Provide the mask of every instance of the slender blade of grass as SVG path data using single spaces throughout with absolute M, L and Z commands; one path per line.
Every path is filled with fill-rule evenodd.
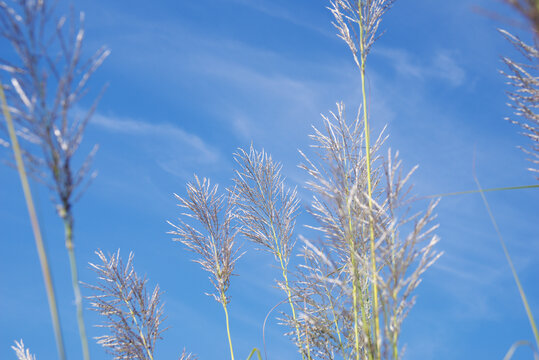
M 256 353 L 257 354 L 257 358 L 260 360 L 262 360 L 261 354 L 259 349 L 257 348 L 253 348 L 250 354 L 249 355 L 246 360 L 250 360 L 252 356 Z
M 54 289 L 52 277 L 45 248 L 40 229 L 31 192 L 22 157 L 22 153 L 18 142 L 13 123 L 8 107 L 3 88 L 3 85 L 0 81 L 0 99 L 4 116 L 7 123 L 10 138 L 16 162 L 17 170 L 19 174 L 33 231 L 45 286 L 49 305 L 49 310 L 51 315 L 56 341 L 59 359 L 64 360 L 66 359 L 64 344 L 56 299 Z
M 426 196 L 424 197 L 425 199 L 432 198 L 437 198 L 451 196 L 470 194 L 484 192 L 506 191 L 511 190 L 519 190 L 524 189 L 539 188 L 539 184 L 535 184 L 533 185 L 525 185 L 521 186 L 503 187 L 493 188 L 478 190 L 471 190 L 455 192 L 445 193 Z
M 475 166 L 473 175 L 481 196 L 484 204 L 493 226 L 496 232 L 503 250 L 505 256 L 509 265 L 515 282 L 517 286 L 531 327 L 534 335 L 537 347 L 539 348 L 539 334 L 533 315 L 529 306 L 528 301 L 511 258 L 500 230 L 491 210 L 491 209 L 475 172 Z

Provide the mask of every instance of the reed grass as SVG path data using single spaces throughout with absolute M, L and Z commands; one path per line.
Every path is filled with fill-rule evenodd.
M 281 277 L 277 282 L 286 297 L 267 314 L 263 327 L 263 338 L 267 317 L 279 304 L 288 303 L 289 310 L 282 322 L 292 330 L 288 334 L 297 347 L 302 359 L 385 360 L 402 358 L 401 330 L 403 322 L 415 301 L 414 293 L 424 273 L 442 254 L 435 249 L 438 242 L 435 210 L 440 197 L 478 192 L 483 199 L 516 283 L 538 347 L 539 333 L 521 283 L 484 193 L 538 187 L 534 185 L 483 189 L 474 173 L 478 189 L 430 196 L 430 202 L 412 204 L 410 180 L 416 168 L 404 171 L 398 152 L 389 149 L 385 155 L 380 151 L 387 140 L 384 130 L 375 139 L 369 126 L 375 117 L 369 111 L 370 95 L 366 90 L 367 58 L 378 37 L 378 29 L 384 14 L 393 6 L 394 0 L 329 0 L 330 8 L 339 35 L 350 49 L 360 74 L 361 108 L 351 121 L 343 103 L 338 103 L 336 111 L 322 117 L 322 126 L 312 128 L 312 153 L 300 151 L 303 161 L 300 166 L 309 178 L 306 186 L 313 196 L 307 211 L 316 223 L 307 227 L 316 234 L 310 238 L 300 236 L 301 250 L 296 249 L 296 219 L 302 210 L 296 190 L 286 186 L 281 165 L 264 151 L 238 149 L 234 156 L 237 165 L 233 180 L 234 187 L 223 192 L 208 179 L 195 177 L 186 187 L 186 196 L 175 195 L 182 212 L 178 225 L 170 222 L 175 239 L 196 255 L 194 259 L 208 274 L 215 291 L 211 295 L 223 308 L 230 359 L 235 359 L 230 323 L 228 291 L 236 263 L 241 256 L 238 238 L 243 237 L 271 253 L 279 266 Z M 60 359 L 65 359 L 60 327 L 50 273 L 24 168 L 23 155 L 35 174 L 42 173 L 55 194 L 58 214 L 63 221 L 84 360 L 90 359 L 73 241 L 74 221 L 73 206 L 91 177 L 88 172 L 94 151 L 89 154 L 81 167 L 74 169 L 72 161 L 97 101 L 83 119 L 72 121 L 69 114 L 83 95 L 89 78 L 110 53 L 102 48 L 86 63 L 82 63 L 83 15 L 78 26 L 73 19 L 66 37 L 62 31 L 66 19 L 56 21 L 57 50 L 67 69 L 63 74 L 51 54 L 53 48 L 37 46 L 53 13 L 44 1 L 15 0 L 24 15 L 0 1 L 1 24 L 23 65 L 0 64 L 11 75 L 11 85 L 6 87 L 11 108 L 7 104 L 0 82 L 0 97 L 30 215 L 47 290 Z M 162 338 L 164 314 L 159 285 L 149 292 L 146 279 L 135 272 L 132 252 L 124 265 L 119 252 L 108 256 L 98 250 L 99 264 L 90 264 L 98 277 L 98 284 L 87 286 L 95 293 L 89 297 L 92 308 L 105 319 L 101 326 L 108 332 L 96 339 L 114 359 L 155 359 L 156 342 Z M 514 108 L 523 121 L 515 121 L 532 141 L 532 147 L 524 151 L 532 156 L 532 163 L 537 166 L 538 116 L 534 113 L 537 103 L 537 79 L 529 69 L 537 70 L 538 51 L 502 29 L 502 34 L 534 64 L 529 67 L 504 57 L 509 72 L 507 76 L 515 91 L 508 93 Z M 539 6 L 536 0 L 507 0 L 539 30 Z M 41 153 L 31 146 L 19 147 L 15 133 L 15 125 L 27 131 Z M 20 340 L 13 348 L 19 360 L 36 360 Z M 43 70 L 56 74 L 57 89 L 51 98 L 46 92 L 50 84 Z M 261 351 L 255 346 L 246 358 L 262 360 Z M 504 358 L 511 358 L 516 348 L 530 343 L 517 341 Z M 294 269 L 290 267 L 292 255 L 300 255 L 302 262 Z M 185 349 L 179 356 L 179 360 L 195 360 Z M 26 31 L 18 25 L 24 16 Z M 28 30 L 29 40 L 21 34 Z
M 49 309 L 53 326 L 58 354 L 60 360 L 66 360 L 64 343 L 58 309 L 50 267 L 36 212 L 27 175 L 25 169 L 23 158 L 9 109 L 6 100 L 2 83 L 0 80 L 0 101 L 2 108 L 2 112 L 6 121 L 17 168 L 21 182 L 34 236 L 39 259 L 40 260 L 41 270 L 47 294 Z M 17 344 L 16 351 L 19 359 L 23 359 L 22 355 L 25 351 L 21 352 L 24 347 L 22 340 Z M 29 353 L 25 358 L 30 359 Z
M 294 234 L 295 221 L 299 208 L 296 189 L 287 189 L 281 174 L 281 165 L 273 161 L 272 157 L 263 151 L 258 152 L 251 146 L 248 152 L 240 148 L 234 156 L 239 168 L 235 171 L 236 175 L 234 179 L 233 202 L 241 228 L 241 233 L 254 243 L 262 246 L 272 254 L 278 263 L 281 270 L 283 282 L 281 286 L 287 296 L 295 329 L 297 343 L 303 359 L 310 359 L 308 343 L 303 344 L 300 335 L 299 325 L 289 282 L 289 272 L 288 267 L 295 242 L 291 240 Z
M 510 89 L 507 93 L 509 105 L 514 111 L 514 117 L 507 120 L 521 127 L 523 135 L 531 141 L 531 147 L 527 148 L 521 147 L 524 153 L 531 157 L 527 159 L 533 164 L 528 170 L 539 175 L 539 115 L 536 110 L 539 103 L 539 51 L 536 44 L 539 39 L 539 2 L 535 0 L 506 0 L 506 2 L 521 14 L 529 23 L 534 41 L 533 45 L 528 44 L 506 30 L 499 29 L 499 31 L 515 48 L 524 58 L 524 62 L 518 62 L 506 56 L 501 57 L 508 71 L 503 73 L 508 81 Z M 474 165 L 474 179 L 491 222 L 494 228 L 516 284 L 535 340 L 534 356 L 538 356 L 539 348 L 539 332 L 525 293 L 501 232 L 476 174 Z M 515 347 L 513 346 L 509 351 L 505 358 L 511 358 Z M 538 181 L 539 176 L 535 176 Z
M 134 269 L 133 261 L 134 255 L 130 254 L 127 262 L 124 266 L 119 250 L 113 255 L 107 256 L 101 251 L 96 252 L 102 264 L 90 264 L 100 280 L 98 285 L 87 285 L 96 294 L 89 297 L 93 311 L 97 312 L 107 320 L 100 327 L 109 329 L 110 333 L 96 338 L 98 343 L 104 347 L 106 351 L 112 355 L 115 360 L 127 359 L 154 360 L 154 353 L 156 341 L 161 338 L 163 316 L 163 307 L 160 300 L 161 292 L 157 285 L 152 292 L 147 292 L 147 278 L 138 276 Z M 187 360 L 191 357 L 184 352 L 180 357 Z
M 74 245 L 74 226 L 73 207 L 95 175 L 89 172 L 92 159 L 95 154 L 97 146 L 90 152 L 81 166 L 76 169 L 73 158 L 81 143 L 86 126 L 96 108 L 100 95 L 96 99 L 90 110 L 82 117 L 75 116 L 73 109 L 87 91 L 86 86 L 90 78 L 110 53 L 106 48 L 101 48 L 88 60 L 82 59 L 82 48 L 84 36 L 84 13 L 80 14 L 78 25 L 74 18 L 69 19 L 65 17 L 55 18 L 53 5 L 46 1 L 15 0 L 10 7 L 4 1 L 0 2 L 0 34 L 10 43 L 18 58 L 18 64 L 12 64 L 4 60 L 0 60 L 0 68 L 9 74 L 11 84 L 6 90 L 16 124 L 27 135 L 25 140 L 30 140 L 23 148 L 23 153 L 30 168 L 30 173 L 47 185 L 55 196 L 55 206 L 64 226 L 65 242 L 69 260 L 76 308 L 76 314 L 84 360 L 90 360 L 89 348 L 84 321 L 82 298 L 79 283 Z
M 222 305 L 225 316 L 226 329 L 229 346 L 231 360 L 234 360 L 234 353 L 230 331 L 228 307 L 230 300 L 227 294 L 236 261 L 241 257 L 235 239 L 238 231 L 233 220 L 235 216 L 232 210 L 232 206 L 229 195 L 218 195 L 218 186 L 211 186 L 210 180 L 204 178 L 201 183 L 196 175 L 195 182 L 187 184 L 187 197 L 185 198 L 175 195 L 179 202 L 179 206 L 187 212 L 182 214 L 184 218 L 192 218 L 202 227 L 198 229 L 181 219 L 179 225 L 168 223 L 176 229 L 169 233 L 179 237 L 175 239 L 199 256 L 194 261 L 199 264 L 206 271 L 210 273 L 210 280 L 217 292 L 210 295 Z

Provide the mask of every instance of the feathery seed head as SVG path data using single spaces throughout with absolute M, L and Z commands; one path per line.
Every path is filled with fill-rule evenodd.
M 161 293 L 158 285 L 150 294 L 147 288 L 147 278 L 139 277 L 133 267 L 133 253 L 130 253 L 127 263 L 124 265 L 118 249 L 117 253 L 108 257 L 101 251 L 96 252 L 102 264 L 89 264 L 97 274 L 100 282 L 96 285 L 86 285 L 96 293 L 90 297 L 92 309 L 106 318 L 106 322 L 98 327 L 109 328 L 110 334 L 97 337 L 98 343 L 117 360 L 138 359 L 144 359 L 153 360 L 156 341 L 161 338 L 161 334 L 165 329 L 161 328 L 163 318 L 163 307 L 160 302 Z
M 19 342 L 15 340 L 15 346 L 10 347 L 15 351 L 18 360 L 36 360 L 35 356 L 34 355 L 30 353 L 29 349 L 25 348 L 22 338 Z
M 237 211 L 237 217 L 242 226 L 241 231 L 247 238 L 256 243 L 263 246 L 269 251 L 273 253 L 277 259 L 282 260 L 286 269 L 294 243 L 291 239 L 294 231 L 295 221 L 299 207 L 296 190 L 285 187 L 284 180 L 281 175 L 281 165 L 273 161 L 272 157 L 263 151 L 257 151 L 251 146 L 248 153 L 243 149 L 239 149 L 235 155 L 235 159 L 238 166 L 234 180 L 233 203 Z
M 195 182 L 187 184 L 187 197 L 183 198 L 175 194 L 181 208 L 185 210 L 183 217 L 194 219 L 202 228 L 194 227 L 181 219 L 179 226 L 168 222 L 176 229 L 168 233 L 179 236 L 173 240 L 181 242 L 199 256 L 194 261 L 200 264 L 203 269 L 210 273 L 210 280 L 216 289 L 218 294 L 211 294 L 217 301 L 226 305 L 230 300 L 226 295 L 235 264 L 241 255 L 235 241 L 237 230 L 233 222 L 234 217 L 228 195 L 218 195 L 218 185 L 211 186 L 209 180 L 205 178 L 201 182 L 195 174 Z

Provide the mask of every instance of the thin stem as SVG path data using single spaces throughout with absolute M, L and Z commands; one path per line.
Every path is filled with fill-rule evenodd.
M 143 333 L 142 329 L 138 324 L 135 313 L 134 312 L 127 299 L 123 296 L 123 291 L 122 294 L 122 298 L 124 302 L 128 308 L 130 312 L 130 315 L 133 320 L 135 325 L 138 329 L 139 330 L 139 334 L 142 340 L 144 348 L 145 348 L 148 355 L 151 360 L 154 360 L 151 352 L 145 337 Z M 119 288 L 121 288 L 120 285 Z
M 256 353 L 259 360 L 262 360 L 261 354 L 259 349 L 257 348 L 253 348 L 251 352 L 247 358 L 246 360 L 250 360 L 252 356 Z
M 225 313 L 226 323 L 227 333 L 229 344 L 230 352 L 231 356 L 231 360 L 234 360 L 234 355 L 231 337 L 229 323 L 229 318 L 226 303 L 226 299 L 224 293 L 221 293 L 222 302 L 224 311 Z
M 480 190 L 471 190 L 455 192 L 432 195 L 427 196 L 424 198 L 435 198 L 451 196 L 469 194 L 484 192 L 506 191 L 509 190 L 519 190 L 524 189 L 539 188 L 539 184 L 534 184 L 532 185 L 514 186 L 510 187 L 506 187 L 492 188 Z
M 82 298 L 79 284 L 76 260 L 74 251 L 73 234 L 73 221 L 70 214 L 66 214 L 64 218 L 65 238 L 69 258 L 71 275 L 72 277 L 72 284 L 74 292 L 78 325 L 80 338 L 82 347 L 83 357 L 84 360 L 90 360 L 90 357 L 88 343 L 85 327 L 83 313 Z
M 358 325 L 358 310 L 357 306 L 358 298 L 358 289 L 359 291 L 359 300 L 361 308 L 361 320 L 364 333 L 370 342 L 370 331 L 366 319 L 366 309 L 363 294 L 363 290 L 358 283 L 359 277 L 356 262 L 356 250 L 353 237 L 353 228 L 350 204 L 348 201 L 348 222 L 350 239 L 349 240 L 352 274 L 352 289 L 353 301 L 354 323 L 354 334 L 356 358 L 358 360 L 360 359 L 360 346 L 359 341 L 360 337 Z M 347 193 L 349 193 L 348 179 L 346 178 Z M 372 359 L 372 353 L 366 352 L 370 359 Z
M 369 224 L 371 259 L 372 281 L 372 295 L 374 304 L 373 309 L 375 333 L 375 347 L 377 358 L 380 359 L 381 355 L 379 349 L 380 332 L 378 304 L 378 289 L 376 276 L 377 268 L 376 264 L 375 243 L 374 229 L 372 215 L 372 193 L 370 147 L 370 135 L 367 112 L 367 105 L 365 79 L 365 64 L 364 31 L 362 17 L 362 0 L 358 0 L 360 36 L 361 66 L 361 80 L 363 103 L 363 112 L 365 131 L 366 159 L 367 165 L 368 204 L 369 206 Z
M 221 301 L 225 314 L 227 334 L 229 345 L 230 350 L 231 360 L 234 360 L 234 354 L 232 342 L 231 338 L 229 322 L 229 318 L 227 306 L 227 300 L 226 295 L 223 289 L 222 285 L 220 285 L 220 293 Z M 217 254 L 217 250 L 214 239 L 211 234 L 211 242 L 213 250 L 213 254 L 215 263 L 217 270 L 217 274 L 221 274 L 221 267 L 219 263 L 218 255 Z
M 334 324 L 336 329 L 339 342 L 339 347 L 342 353 L 344 359 L 346 359 L 346 356 L 341 336 L 340 328 L 338 324 L 338 320 L 335 311 L 335 309 L 332 298 L 332 295 L 325 282 L 323 282 L 329 302 L 331 307 L 333 319 Z
M 477 185 L 484 204 L 494 228 L 497 234 L 505 256 L 509 265 L 516 284 L 522 300 L 531 327 L 534 335 L 537 347 L 539 348 L 539 333 L 532 313 L 530 308 L 523 288 L 520 281 L 512 260 L 510 256 L 504 240 L 501 234 L 501 232 L 491 210 L 485 195 L 481 189 L 481 186 L 477 177 L 474 170 L 474 179 Z
M 272 219 L 270 219 L 270 225 L 275 243 L 275 249 L 277 253 L 279 259 L 283 277 L 285 281 L 285 290 L 288 297 L 288 301 L 291 308 L 293 320 L 295 325 L 296 330 L 296 334 L 300 348 L 303 348 L 296 314 L 294 305 L 292 299 L 291 288 L 290 290 L 287 274 L 287 267 L 285 265 L 281 251 L 281 247 L 276 234 Z M 309 344 L 307 340 L 306 347 L 307 347 L 308 359 L 310 360 L 310 353 Z M 303 352 L 302 353 L 302 359 L 305 359 Z M 262 195 L 264 193 L 261 191 Z
M 281 252 L 278 253 L 279 257 L 282 271 L 283 278 L 285 282 L 285 290 L 288 296 L 288 301 L 291 308 L 293 320 L 294 320 L 296 330 L 296 334 L 301 348 L 302 347 L 300 334 L 298 325 L 296 319 L 296 315 L 295 308 L 293 304 L 291 291 L 289 287 L 288 279 L 287 274 L 287 270 L 283 263 L 282 257 L 280 253 Z M 307 345 L 307 349 L 309 352 L 309 345 L 307 342 L 306 347 Z M 302 354 L 302 358 L 304 358 L 303 352 Z
M 41 268 L 47 294 L 48 301 L 56 342 L 58 354 L 60 360 L 66 360 L 64 344 L 55 293 L 47 255 L 41 233 L 30 188 L 23 161 L 20 147 L 16 135 L 10 112 L 9 112 L 3 89 L 3 85 L 0 81 L 0 98 L 4 117 L 5 117 L 17 167 L 21 182 L 32 227 Z

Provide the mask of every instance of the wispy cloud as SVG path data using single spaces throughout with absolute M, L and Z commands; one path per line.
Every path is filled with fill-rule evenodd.
M 199 136 L 189 133 L 177 126 L 169 123 L 154 123 L 126 118 L 96 114 L 93 118 L 92 123 L 110 132 L 131 136 L 139 138 L 135 142 L 144 146 L 160 167 L 164 170 L 172 174 L 183 178 L 192 175 L 189 171 L 195 168 L 213 166 L 221 161 L 221 156 L 219 150 L 203 141 Z
M 456 87 L 463 85 L 466 79 L 466 72 L 458 63 L 456 54 L 448 50 L 439 50 L 425 59 L 406 50 L 394 48 L 382 47 L 378 47 L 373 53 L 387 59 L 397 74 L 404 76 L 417 78 L 422 80 L 435 79 L 441 80 L 446 82 L 450 85 Z
M 286 8 L 278 5 L 274 1 L 256 0 L 232 0 L 235 2 L 247 7 L 251 8 L 264 14 L 293 24 L 319 33 L 325 36 L 335 36 L 332 32 L 326 31 L 316 23 L 304 19 L 296 12 L 291 11 L 290 3 L 288 3 Z

